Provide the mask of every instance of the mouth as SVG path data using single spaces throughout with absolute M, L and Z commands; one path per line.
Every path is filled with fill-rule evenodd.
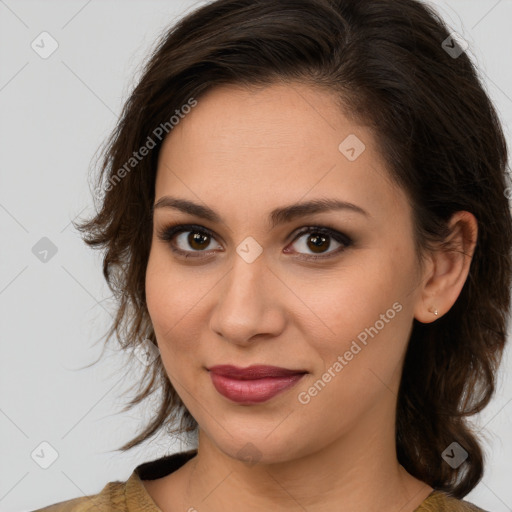
M 219 365 L 208 368 L 213 385 L 220 394 L 234 402 L 242 404 L 255 404 L 264 402 L 292 387 L 309 372 L 303 369 L 295 370 L 273 366 L 261 365 L 256 365 L 245 368 L 241 368 L 230 365 Z

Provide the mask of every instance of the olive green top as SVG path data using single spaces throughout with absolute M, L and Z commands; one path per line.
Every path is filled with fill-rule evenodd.
M 80 497 L 60 502 L 32 512 L 105 512 L 109 511 L 124 512 L 162 512 L 148 493 L 141 480 L 150 480 L 160 478 L 176 470 L 197 454 L 197 449 L 172 454 L 137 466 L 126 482 L 115 481 L 107 483 L 99 494 Z M 486 512 L 486 511 L 466 501 L 454 498 L 441 491 L 434 490 L 414 512 Z

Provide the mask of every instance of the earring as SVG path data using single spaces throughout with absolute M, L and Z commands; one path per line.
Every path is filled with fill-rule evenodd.
M 429 307 L 429 311 L 433 313 L 434 315 L 438 316 L 438 311 L 436 308 L 433 312 L 431 307 L 430 309 Z

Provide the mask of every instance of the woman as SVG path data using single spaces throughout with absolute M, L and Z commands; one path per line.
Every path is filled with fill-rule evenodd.
M 105 248 L 104 274 L 120 302 L 109 340 L 115 333 L 125 349 L 149 355 L 158 347 L 159 357 L 148 363 L 148 383 L 130 405 L 138 404 L 161 384 L 163 400 L 151 423 L 121 450 L 135 447 L 165 427 L 198 434 L 198 448 L 139 465 L 126 482 L 109 482 L 99 494 L 66 501 L 41 510 L 221 511 L 234 505 L 245 511 L 482 511 L 462 498 L 478 484 L 484 472 L 482 449 L 466 418 L 482 410 L 492 397 L 508 324 L 512 230 L 506 187 L 507 148 L 497 115 L 462 44 L 430 8 L 414 0 L 217 0 L 190 13 L 165 35 L 147 65 L 106 148 L 100 183 L 102 206 L 95 217 L 80 225 L 88 245 Z

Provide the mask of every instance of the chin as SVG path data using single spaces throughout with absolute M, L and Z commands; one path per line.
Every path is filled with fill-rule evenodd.
M 274 440 L 274 442 L 269 441 L 263 434 L 261 437 L 248 436 L 243 439 L 236 439 L 230 438 L 228 441 L 229 445 L 225 447 L 221 445 L 217 445 L 225 455 L 251 466 L 258 464 L 270 464 L 283 463 L 296 458 L 300 455 L 289 448 L 293 445 L 296 450 L 296 443 L 284 440 Z

